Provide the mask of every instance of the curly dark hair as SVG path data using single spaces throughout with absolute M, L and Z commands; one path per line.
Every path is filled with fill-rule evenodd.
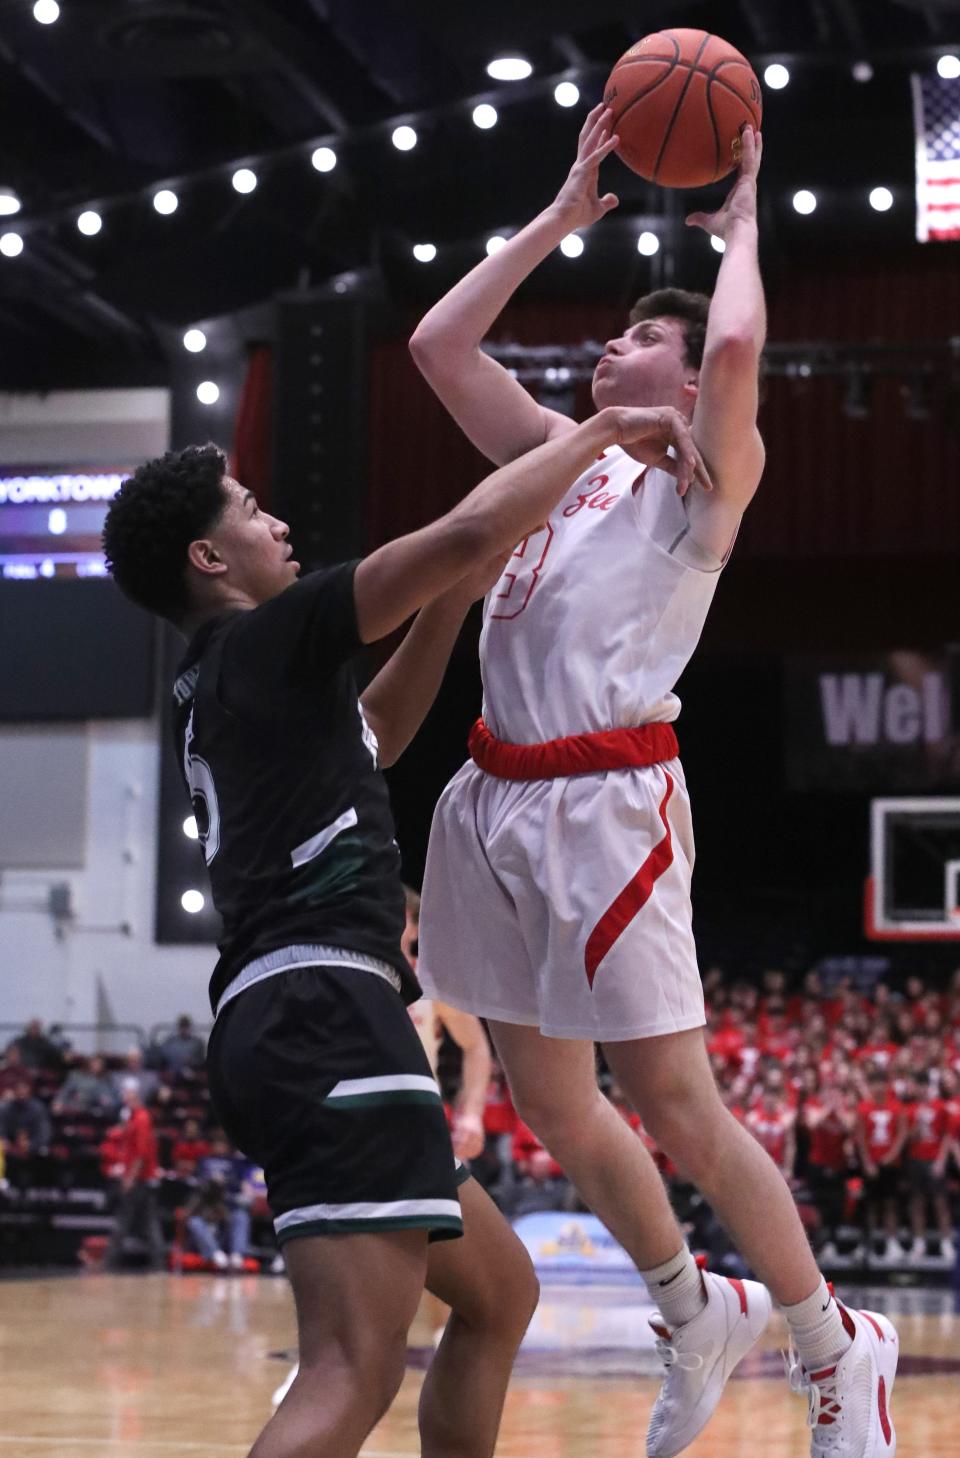
M 630 311 L 629 320 L 630 325 L 658 318 L 674 318 L 682 322 L 685 351 L 684 363 L 689 367 L 700 369 L 702 362 L 708 313 L 710 301 L 709 296 L 676 288 L 664 288 L 639 298 Z
M 122 483 L 107 512 L 101 539 L 107 564 L 118 586 L 133 602 L 177 624 L 182 620 L 189 606 L 185 572 L 187 547 L 215 524 L 229 501 L 223 483 L 227 468 L 226 454 L 212 443 L 169 452 L 143 464 Z

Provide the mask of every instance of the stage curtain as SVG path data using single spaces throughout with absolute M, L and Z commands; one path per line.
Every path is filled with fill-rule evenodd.
M 759 492 L 747 513 L 737 546 L 737 557 L 773 558 L 956 555 L 960 540 L 960 356 L 953 374 L 935 380 L 929 420 L 908 419 L 903 379 L 877 379 L 871 392 L 869 417 L 852 421 L 843 413 L 844 381 L 834 378 L 770 379 L 760 421 L 767 448 L 767 467 Z M 404 338 L 375 342 L 371 352 L 368 535 L 371 547 L 423 524 L 453 505 L 490 468 L 446 415 L 411 361 Z M 903 342 L 944 340 L 950 320 L 960 320 L 960 272 L 938 259 L 922 268 L 911 257 L 909 266 L 846 264 L 825 275 L 818 267 L 771 283 L 770 338 L 778 341 L 829 340 Z M 504 314 L 495 336 L 523 343 L 562 343 L 591 338 L 602 341 L 622 328 L 620 312 L 608 306 L 533 303 L 513 307 Z M 577 391 L 575 412 L 581 417 L 591 408 L 588 388 Z

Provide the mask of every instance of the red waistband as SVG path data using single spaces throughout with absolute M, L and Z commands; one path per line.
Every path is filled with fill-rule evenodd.
M 672 724 L 654 723 L 641 726 L 568 736 L 543 743 L 513 744 L 497 740 L 480 717 L 469 732 L 468 745 L 471 756 L 481 770 L 496 777 L 509 780 L 541 780 L 601 771 L 650 766 L 676 757 L 680 751 Z

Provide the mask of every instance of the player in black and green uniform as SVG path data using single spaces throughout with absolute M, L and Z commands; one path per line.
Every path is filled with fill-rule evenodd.
M 634 442 L 656 459 L 673 445 L 681 484 L 702 468 L 683 420 L 673 411 L 616 408 L 493 474 L 444 518 L 362 559 L 298 578 L 285 526 L 226 472 L 225 458 L 214 446 L 194 447 L 143 465 L 121 488 L 105 520 L 104 549 L 117 584 L 136 602 L 175 623 L 190 640 L 173 686 L 176 736 L 224 929 L 210 991 L 215 1020 L 207 1056 L 217 1115 L 242 1151 L 265 1170 L 268 1196 L 297 1303 L 300 1375 L 253 1447 L 251 1458 L 354 1455 L 397 1391 L 404 1370 L 406 1334 L 425 1285 L 453 1309 L 419 1404 L 423 1454 L 491 1455 L 513 1358 L 536 1302 L 537 1284 L 524 1249 L 479 1186 L 457 1170 L 435 1080 L 405 1009 L 420 991 L 400 949 L 405 907 L 383 769 L 400 755 L 430 707 L 467 606 L 496 580 L 510 547 L 539 522 L 604 446 Z M 392 632 L 418 613 L 398 650 L 359 697 L 350 662 L 362 646 Z

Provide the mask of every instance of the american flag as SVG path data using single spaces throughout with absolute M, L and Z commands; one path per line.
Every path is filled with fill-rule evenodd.
M 936 74 L 912 76 L 916 147 L 917 239 L 921 241 L 960 239 L 960 79 L 945 79 Z

